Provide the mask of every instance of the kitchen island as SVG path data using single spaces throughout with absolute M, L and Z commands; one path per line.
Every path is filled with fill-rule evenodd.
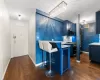
M 52 55 L 52 62 L 51 60 L 52 66 L 52 70 L 60 74 L 61 76 L 66 70 L 70 69 L 70 45 L 62 45 L 62 41 L 49 41 L 47 42 L 54 43 L 55 43 L 57 47 L 58 51 L 53 53 L 52 53 L 51 57 Z M 47 64 L 49 67 L 49 53 L 46 52 L 46 58 Z

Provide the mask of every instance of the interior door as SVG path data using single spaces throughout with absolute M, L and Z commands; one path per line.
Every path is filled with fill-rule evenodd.
M 11 46 L 11 50 L 12 54 L 11 52 L 12 56 L 12 57 L 16 57 L 26 55 L 28 54 L 28 28 L 27 30 L 28 26 L 24 25 L 18 25 L 14 24 L 11 28 L 11 38 L 12 42 Z

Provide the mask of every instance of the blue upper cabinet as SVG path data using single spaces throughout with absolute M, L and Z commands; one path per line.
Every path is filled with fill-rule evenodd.
M 72 36 L 76 34 L 76 24 L 73 23 L 67 20 L 65 22 L 64 20 L 63 32 L 62 31 L 64 37 L 64 35 Z
M 76 24 L 74 23 L 72 23 L 72 27 L 71 31 L 73 31 L 76 35 Z
M 96 34 L 100 34 L 100 11 L 99 11 L 97 12 L 96 13 Z
M 63 23 L 62 22 L 49 18 L 40 14 L 36 13 L 36 36 L 38 36 L 36 40 L 52 40 L 52 39 L 61 41 L 62 39 L 62 35 L 61 31 L 62 33 Z
M 67 27 L 66 23 L 67 25 L 66 21 L 64 21 L 64 25 L 62 29 L 62 34 L 63 36 L 67 35 Z

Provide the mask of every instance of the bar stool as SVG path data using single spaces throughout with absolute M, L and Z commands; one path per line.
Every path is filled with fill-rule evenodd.
M 46 76 L 49 77 L 53 77 L 54 75 L 54 73 L 51 68 L 51 55 L 53 52 L 57 52 L 59 50 L 56 48 L 52 48 L 52 46 L 48 41 L 44 41 L 43 44 L 43 50 L 49 53 L 49 55 L 50 63 L 49 61 L 50 65 L 49 63 L 50 67 L 49 71 L 46 71 Z
M 39 45 L 40 49 L 44 50 L 43 49 L 43 46 L 42 41 L 39 41 Z

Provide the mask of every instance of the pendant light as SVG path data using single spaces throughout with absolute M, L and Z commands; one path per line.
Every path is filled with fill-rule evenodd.
M 50 17 L 52 17 L 52 18 L 57 16 L 62 13 L 66 11 L 67 7 L 67 3 L 63 1 L 59 4 L 53 9 L 49 12 Z

